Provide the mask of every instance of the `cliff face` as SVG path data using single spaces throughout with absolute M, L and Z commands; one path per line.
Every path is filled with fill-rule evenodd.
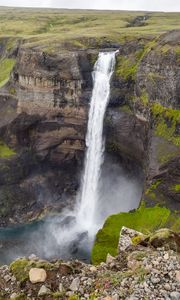
M 79 184 L 79 174 L 82 167 L 82 161 L 85 144 L 84 142 L 86 130 L 88 103 L 92 88 L 92 81 L 91 76 L 92 66 L 85 51 L 81 53 L 66 51 L 58 55 L 48 55 L 41 51 L 20 48 L 16 60 L 16 64 L 11 75 L 10 81 L 3 89 L 1 96 L 2 117 L 1 126 L 1 136 L 3 144 L 7 144 L 14 149 L 16 153 L 10 157 L 6 157 L 1 156 L 0 162 L 1 166 L 0 170 L 1 220 L 1 225 L 8 223 L 19 222 L 23 222 L 35 217 L 46 210 L 58 210 L 67 205 L 73 203 L 73 196 Z M 68 204 L 66 199 L 71 199 Z
M 0 155 L 0 206 L 1 226 L 17 222 L 24 222 L 36 217 L 46 211 L 59 210 L 64 206 L 71 205 L 79 183 L 79 176 L 84 155 L 88 105 L 92 89 L 92 79 L 91 72 L 99 50 L 63 50 L 59 53 L 46 53 L 39 49 L 19 46 L 8 54 L 3 52 L 2 57 L 14 58 L 16 63 L 11 74 L 9 82 L 1 88 L 0 99 L 1 110 L 0 133 L 2 148 L 7 147 L 14 149 L 14 153 L 10 155 Z M 161 37 L 157 40 L 147 40 L 142 39 L 126 42 L 120 46 L 120 52 L 117 58 L 116 69 L 112 81 L 112 92 L 105 122 L 105 132 L 107 139 L 107 151 L 120 156 L 121 160 L 130 165 L 132 161 L 143 167 L 147 179 L 146 185 L 155 184 L 152 200 L 152 187 L 146 190 L 144 198 L 149 206 L 160 202 L 173 209 L 177 209 L 179 193 L 175 190 L 178 183 L 178 128 L 179 116 L 177 110 L 179 99 L 179 73 L 177 43 L 179 32 L 175 31 Z M 68 204 L 66 199 L 70 199 Z
M 173 209 L 179 210 L 179 203 L 180 199 L 179 194 L 179 150 L 180 142 L 179 135 L 180 113 L 178 109 L 180 103 L 179 99 L 180 89 L 179 82 L 180 70 L 178 46 L 180 35 L 180 31 L 173 31 L 162 36 L 158 39 L 146 41 L 141 40 L 137 43 L 129 42 L 120 49 L 120 55 L 117 59 L 117 64 L 112 89 L 116 91 L 118 85 L 122 90 L 122 94 L 119 89 L 119 98 L 116 99 L 116 103 L 110 102 L 111 106 L 107 114 L 106 124 L 108 137 L 107 144 L 109 151 L 113 151 L 130 158 L 139 161 L 145 170 L 146 178 L 145 192 L 143 198 L 147 205 L 154 205 L 159 203 Z

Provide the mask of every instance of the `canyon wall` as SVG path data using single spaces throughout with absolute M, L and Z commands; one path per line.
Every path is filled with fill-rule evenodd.
M 92 78 L 91 73 L 99 51 L 115 50 L 110 44 L 108 49 L 85 49 L 81 50 L 65 49 L 57 53 L 47 53 L 40 49 L 30 48 L 19 43 L 11 52 L 1 51 L 1 57 L 12 58 L 16 61 L 11 73 L 9 81 L 0 90 L 0 103 L 1 109 L 0 134 L 1 148 L 13 149 L 13 154 L 0 156 L 0 208 L 1 226 L 28 221 L 41 216 L 47 213 L 60 211 L 65 206 L 73 204 L 75 195 L 79 185 L 85 146 L 85 137 L 89 103 L 92 90 Z M 180 36 L 179 31 L 173 31 L 156 39 L 151 38 L 147 39 L 129 40 L 117 46 L 119 50 L 115 71 L 112 79 L 110 101 L 106 116 L 104 130 L 106 137 L 106 148 L 108 152 L 119 157 L 119 161 L 128 167 L 136 165 L 144 170 L 145 177 L 145 183 L 143 199 L 147 205 L 161 204 L 177 210 L 179 206 L 179 192 L 178 187 L 179 177 L 179 114 L 177 110 L 179 103 L 180 82 L 179 55 L 177 49 L 177 42 Z

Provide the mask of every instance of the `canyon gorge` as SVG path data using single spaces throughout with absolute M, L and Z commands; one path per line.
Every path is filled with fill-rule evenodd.
M 104 218 L 114 213 L 127 212 L 144 206 L 148 209 L 156 207 L 168 210 L 167 219 L 154 224 L 156 230 L 161 224 L 179 232 L 180 227 L 179 210 L 180 206 L 179 177 L 180 172 L 179 159 L 179 125 L 180 79 L 179 54 L 180 30 L 172 29 L 155 35 L 151 34 L 128 35 L 118 39 L 104 36 L 100 37 L 81 37 L 56 41 L 52 39 L 52 45 L 37 37 L 0 36 L 0 67 L 3 71 L 0 80 L 0 230 L 1 254 L 17 241 L 3 240 L 4 233 L 10 236 L 25 224 L 32 223 L 35 229 L 43 227 L 39 234 L 44 237 L 44 232 L 52 231 L 51 219 L 55 220 L 55 229 L 59 224 L 56 216 L 64 211 L 73 209 L 81 183 L 86 145 L 85 139 L 87 128 L 89 105 L 92 94 L 93 84 L 92 73 L 100 52 L 118 51 L 110 86 L 110 94 L 104 121 L 103 134 L 105 138 L 105 158 L 102 167 L 102 180 L 100 181 L 101 199 L 99 210 L 105 211 Z M 133 16 L 134 23 L 127 26 L 138 26 Z M 46 255 L 41 248 L 40 254 Z M 111 205 L 105 205 L 112 200 Z M 114 205 L 114 210 L 109 207 Z

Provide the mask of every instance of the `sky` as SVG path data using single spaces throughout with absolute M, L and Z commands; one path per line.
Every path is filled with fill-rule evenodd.
M 99 9 L 122 10 L 139 10 L 162 11 L 176 11 L 180 12 L 180 0 L 0 0 L 0 6 L 11 6 L 34 7 L 42 7 L 65 8 L 72 8 L 93 9 Z

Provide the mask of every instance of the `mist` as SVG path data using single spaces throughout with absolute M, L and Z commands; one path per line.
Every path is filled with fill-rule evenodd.
M 66 208 L 60 215 L 47 218 L 41 221 L 28 225 L 17 227 L 17 229 L 3 229 L 3 233 L 6 238 L 3 243 L 3 237 L 0 230 L 0 263 L 8 263 L 16 258 L 30 255 L 33 253 L 42 258 L 47 259 L 61 258 L 67 260 L 73 258 L 77 258 L 89 262 L 91 249 L 94 241 L 94 235 L 89 236 L 84 228 L 77 224 L 75 219 L 76 213 L 76 203 L 74 203 L 74 210 Z M 121 164 L 118 158 L 106 155 L 103 163 L 101 179 L 99 185 L 99 202 L 97 206 L 96 221 L 99 230 L 103 226 L 105 219 L 110 215 L 120 212 L 125 212 L 137 208 L 141 198 L 143 186 L 143 175 L 141 169 L 133 167 L 134 172 L 133 173 L 126 170 Z

